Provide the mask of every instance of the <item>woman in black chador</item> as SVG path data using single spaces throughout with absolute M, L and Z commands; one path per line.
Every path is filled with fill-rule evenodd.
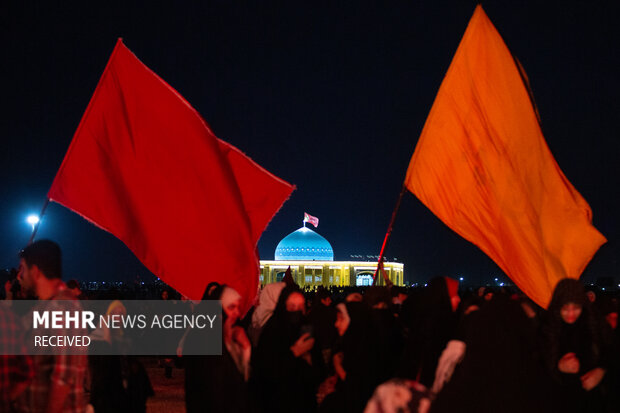
M 91 386 L 90 403 L 97 413 L 116 413 L 133 412 L 137 413 L 146 412 L 146 403 L 148 398 L 154 395 L 153 389 L 145 369 L 137 357 L 118 355 L 124 353 L 129 349 L 131 342 L 125 335 L 124 330 L 109 328 L 104 325 L 90 333 L 91 340 L 90 351 L 94 353 L 113 354 L 111 355 L 89 355 L 89 365 L 91 377 Z M 106 315 L 113 315 L 123 316 L 127 314 L 126 307 L 118 300 L 114 300 L 108 307 Z
M 448 342 L 454 337 L 457 324 L 456 310 L 460 301 L 458 294 L 458 281 L 447 277 L 435 277 L 414 301 L 408 302 L 411 298 L 407 299 L 403 307 L 404 316 L 407 321 L 406 330 L 406 342 L 398 373 L 399 377 L 417 380 L 428 388 L 433 385 L 438 361 Z
M 506 294 L 497 293 L 479 309 L 467 315 L 467 320 L 460 328 L 460 337 L 465 345 L 463 360 L 455 367 L 453 375 L 443 386 L 431 408 L 431 413 L 496 413 L 547 413 L 556 411 L 546 404 L 548 385 L 540 378 L 544 375 L 536 351 L 536 331 L 519 302 L 511 299 Z
M 365 303 L 357 302 L 337 304 L 337 319 L 335 325 L 340 338 L 336 346 L 334 357 L 335 383 L 327 392 L 331 392 L 322 403 L 319 411 L 323 413 L 340 412 L 362 412 L 377 385 L 381 384 L 381 361 L 380 352 L 390 352 L 389 348 L 379 348 L 380 340 L 376 338 L 377 333 L 372 328 L 371 312 Z
M 314 412 L 316 408 L 316 391 L 322 376 L 323 365 L 320 350 L 314 346 L 314 340 L 310 325 L 306 320 L 306 301 L 299 289 L 293 286 L 284 288 L 280 295 L 273 315 L 264 327 L 257 347 L 254 353 L 252 382 L 261 405 L 265 412 Z
M 576 279 L 563 279 L 557 285 L 542 324 L 541 350 L 547 370 L 552 380 L 556 407 L 563 412 L 604 412 L 604 399 L 607 391 L 605 378 L 607 355 L 607 345 L 603 336 L 602 324 L 594 314 L 585 295 L 584 286 Z
M 218 356 L 183 356 L 186 374 L 185 381 L 186 413 L 201 412 L 250 412 L 252 404 L 249 399 L 247 385 L 250 371 L 249 366 L 251 350 L 251 345 L 243 329 L 235 324 L 240 316 L 241 296 L 232 288 L 225 286 L 216 286 L 211 293 L 205 293 L 204 299 L 219 299 L 222 306 L 222 354 Z M 188 352 L 205 345 L 207 338 L 200 330 L 192 330 L 185 339 L 183 351 Z M 200 304 L 195 311 L 201 312 Z

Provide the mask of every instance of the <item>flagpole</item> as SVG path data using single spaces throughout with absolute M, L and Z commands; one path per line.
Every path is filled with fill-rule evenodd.
M 28 245 L 32 244 L 33 242 L 39 226 L 42 220 L 47 207 L 49 205 L 50 199 L 46 197 L 46 200 L 44 204 L 40 213 L 38 222 L 35 225 L 32 232 Z
M 391 219 L 386 233 L 384 238 L 379 257 L 377 267 L 373 276 L 373 285 L 376 285 L 377 281 L 377 275 L 379 270 L 380 270 L 388 286 L 391 283 L 389 279 L 386 275 L 383 266 L 384 255 L 385 251 L 386 245 L 391 234 L 397 213 L 400 207 L 401 202 L 404 195 L 407 189 L 404 182 L 403 183 L 402 188 L 391 217 Z

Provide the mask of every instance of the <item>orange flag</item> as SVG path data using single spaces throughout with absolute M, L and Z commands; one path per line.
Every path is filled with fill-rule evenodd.
M 477 6 L 437 95 L 408 168 L 405 184 L 428 208 L 453 230 L 476 245 L 497 263 L 522 291 L 541 306 L 547 307 L 556 283 L 564 277 L 578 278 L 596 251 L 606 240 L 591 224 L 592 213 L 588 204 L 563 174 L 545 142 L 529 92 L 513 57 L 481 6 Z
M 201 299 L 208 283 L 214 281 L 232 286 L 241 294 L 245 311 L 249 308 L 258 290 L 259 262 L 255 247 L 263 231 L 273 216 L 288 198 L 294 187 L 265 170 L 232 145 L 218 139 L 197 112 L 183 97 L 142 63 L 119 39 L 48 194 L 50 199 L 72 210 L 114 235 L 126 244 L 147 268 L 175 289 L 192 299 Z

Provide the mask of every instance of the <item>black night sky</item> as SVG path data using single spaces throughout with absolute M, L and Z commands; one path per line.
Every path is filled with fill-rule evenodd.
M 151 69 L 179 91 L 202 115 L 218 136 L 234 145 L 263 166 L 298 188 L 270 224 L 259 243 L 261 258 L 271 260 L 278 241 L 301 225 L 304 211 L 320 218 L 318 232 L 331 242 L 337 259 L 349 259 L 350 254 L 377 255 L 417 140 L 441 82 L 477 3 L 473 1 L 260 1 L 221 0 L 192 2 L 14 2 L 1 8 L 3 43 L 0 226 L 0 264 L 4 269 L 17 265 L 17 251 L 27 243 L 31 230 L 24 217 L 39 210 L 118 37 Z M 583 275 L 588 282 L 602 276 L 619 276 L 620 198 L 620 142 L 617 123 L 620 110 L 620 27 L 612 2 L 491 0 L 481 3 L 511 50 L 527 71 L 540 113 L 545 137 L 562 170 L 593 208 L 594 224 L 608 239 Z M 409 282 L 423 281 L 435 275 L 464 276 L 468 281 L 483 282 L 502 273 L 483 253 L 448 229 L 410 193 L 405 196 L 386 255 L 403 262 Z M 65 277 L 83 280 L 126 280 L 149 273 L 120 241 L 55 203 L 49 207 L 37 237 L 59 241 L 64 253 Z M 197 270 L 218 266 L 196 259 Z

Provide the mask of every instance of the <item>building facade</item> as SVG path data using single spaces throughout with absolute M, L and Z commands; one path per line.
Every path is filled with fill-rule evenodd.
M 274 260 L 260 260 L 260 285 L 282 281 L 286 271 L 290 267 L 294 281 L 301 287 L 332 286 L 341 286 L 372 285 L 373 275 L 377 267 L 377 261 L 334 261 L 334 253 L 331 244 L 323 237 L 314 231 L 304 226 L 284 237 L 276 247 Z M 384 269 L 392 284 L 400 286 L 404 285 L 404 264 L 396 262 L 384 262 Z M 384 284 L 382 276 L 379 280 L 379 285 Z

